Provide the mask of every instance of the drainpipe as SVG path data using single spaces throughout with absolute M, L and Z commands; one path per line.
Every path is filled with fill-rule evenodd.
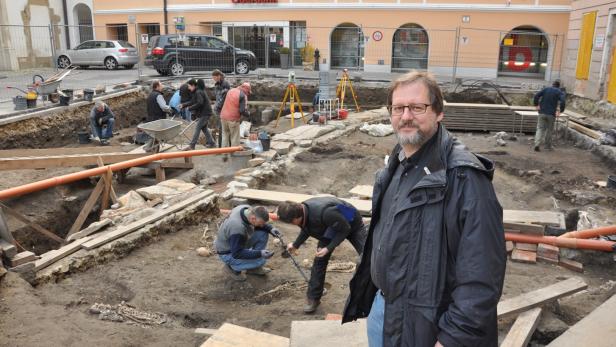
M 68 15 L 67 4 L 66 0 L 62 0 L 63 13 L 65 29 L 66 49 L 70 49 L 71 47 L 69 30 Z
M 164 21 L 164 30 L 166 36 L 168 33 L 168 15 L 167 4 L 167 0 L 163 0 Z
M 564 238 L 553 236 L 542 236 L 528 235 L 516 233 L 505 232 L 505 240 L 509 241 L 518 242 L 538 244 L 540 243 L 552 245 L 558 247 L 576 249 L 581 249 L 596 250 L 608 252 L 612 252 L 616 251 L 616 242 L 599 240 L 592 240 L 569 238 Z
M 616 225 L 614 226 L 609 226 L 592 229 L 568 232 L 559 236 L 559 237 L 564 238 L 572 238 L 585 239 L 597 237 L 601 236 L 612 235 L 616 234 Z
M 117 171 L 146 164 L 153 161 L 167 159 L 182 158 L 195 156 L 221 154 L 226 153 L 230 153 L 243 150 L 243 147 L 239 146 L 235 147 L 228 147 L 212 149 L 186 151 L 165 153 L 160 153 L 104 166 L 55 177 L 11 188 L 0 191 L 0 200 L 2 200 L 23 195 L 56 186 L 104 174 L 109 170 L 113 171 Z

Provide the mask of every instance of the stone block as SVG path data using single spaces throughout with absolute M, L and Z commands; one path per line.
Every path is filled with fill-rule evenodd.
M 274 150 L 277 154 L 282 155 L 288 154 L 292 148 L 294 144 L 293 142 L 278 142 L 274 141 L 273 143 L 272 141 L 270 148 Z
M 232 207 L 236 207 L 240 205 L 243 205 L 248 204 L 248 200 L 247 199 L 239 198 L 233 198 L 230 200 Z
M 513 251 L 514 247 L 513 242 L 511 241 L 506 241 L 506 249 L 507 253 L 511 253 Z
M 536 253 L 534 252 L 526 251 L 517 249 L 513 249 L 511 257 L 512 261 L 526 263 L 536 263 Z
M 159 198 L 164 200 L 170 196 L 180 194 L 180 192 L 175 189 L 163 186 L 156 185 L 137 189 L 136 192 L 145 198 L 149 200 L 153 200 Z
M 537 244 L 528 243 L 516 242 L 515 244 L 515 248 L 521 250 L 533 252 L 537 252 Z
M 559 261 L 559 248 L 555 246 L 544 244 L 539 244 L 537 248 L 537 258 L 548 262 L 557 264 Z
M 300 141 L 295 141 L 295 144 L 300 147 L 303 148 L 307 148 L 312 146 L 312 140 L 298 140 Z
M 248 188 L 248 184 L 243 182 L 236 181 L 232 181 L 227 184 L 227 188 L 232 189 L 239 190 Z
M 266 162 L 271 162 L 278 154 L 275 150 L 271 149 L 268 151 L 263 152 L 259 153 L 255 153 L 257 157 L 265 159 Z
M 564 259 L 560 259 L 559 264 L 561 266 L 570 270 L 582 273 L 583 272 L 584 272 L 583 268 L 583 264 L 573 260 L 562 258 Z
M 190 190 L 196 187 L 196 185 L 195 184 L 176 179 L 170 179 L 165 181 L 164 181 L 157 184 L 159 186 L 171 188 L 176 190 L 180 192 L 185 192 Z
M 249 162 L 248 163 L 250 167 L 255 167 L 260 165 L 266 162 L 267 161 L 263 158 L 256 158 L 249 160 Z
M 6 241 L 2 239 L 0 239 L 0 247 L 3 251 L 4 255 L 7 259 L 9 259 L 17 255 L 17 248 L 13 245 Z

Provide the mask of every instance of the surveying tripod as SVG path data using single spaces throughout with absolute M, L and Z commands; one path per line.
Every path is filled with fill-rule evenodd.
M 297 102 L 303 123 L 307 123 L 304 117 L 304 113 L 303 113 L 301 101 L 294 82 L 290 81 L 286 89 L 284 97 L 281 104 L 279 112 L 276 119 L 275 127 L 277 127 L 279 121 L 280 115 L 281 117 L 283 111 L 286 104 L 288 98 L 290 103 L 291 121 L 291 127 L 294 128 L 295 110 L 295 106 L 296 102 Z
M 340 101 L 340 109 L 344 108 L 344 99 L 346 94 L 347 86 L 348 85 L 356 107 L 357 112 L 360 112 L 360 108 L 358 104 L 357 98 L 353 88 L 352 83 L 349 77 L 348 73 L 348 69 L 344 69 L 342 73 L 342 77 L 337 87 L 336 91 L 336 95 Z

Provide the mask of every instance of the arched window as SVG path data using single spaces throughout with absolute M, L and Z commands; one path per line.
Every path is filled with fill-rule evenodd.
M 549 42 L 546 35 L 540 30 L 531 26 L 520 26 L 507 33 L 501 41 L 500 46 L 498 73 L 499 76 L 515 76 L 544 78 L 547 65 Z
M 75 24 L 78 25 L 77 30 L 78 35 L 77 36 L 79 40 L 76 44 L 86 41 L 94 39 L 92 23 L 92 13 L 89 7 L 82 3 L 80 3 L 75 6 L 73 11 L 74 15 Z
M 360 27 L 352 23 L 344 23 L 337 26 L 332 32 L 330 41 L 331 63 L 331 68 L 352 68 L 363 67 L 364 49 L 363 34 Z
M 397 29 L 393 36 L 392 49 L 392 71 L 404 71 L 412 69 L 423 70 L 427 69 L 428 63 L 429 41 L 428 35 L 425 29 L 419 25 L 410 23 L 404 25 Z

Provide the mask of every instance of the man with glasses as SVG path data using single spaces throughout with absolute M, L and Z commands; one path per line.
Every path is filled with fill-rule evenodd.
M 388 96 L 388 107 L 398 143 L 393 150 L 386 166 L 377 175 L 373 193 L 372 217 L 360 264 L 350 284 L 350 294 L 344 312 L 343 323 L 367 316 L 369 346 L 498 346 L 497 307 L 503 285 L 506 257 L 501 208 L 491 182 L 495 170 L 492 162 L 469 151 L 449 133 L 440 122 L 443 118 L 443 95 L 435 79 L 428 73 L 410 72 L 393 83 Z

